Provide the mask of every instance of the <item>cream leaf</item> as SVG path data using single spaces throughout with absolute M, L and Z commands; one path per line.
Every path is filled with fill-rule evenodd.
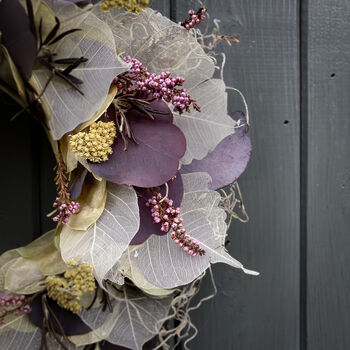
M 257 272 L 245 269 L 241 263 L 229 255 L 224 246 L 227 228 L 225 223 L 226 215 L 223 209 L 219 208 L 220 194 L 214 191 L 208 190 L 208 185 L 211 180 L 210 176 L 205 173 L 193 173 L 183 175 L 184 191 L 184 195 L 181 207 L 181 215 L 183 222 L 187 234 L 196 239 L 205 251 L 205 255 L 193 257 L 186 253 L 175 244 L 170 237 L 170 234 L 163 236 L 152 235 L 146 242 L 137 249 L 137 254 L 130 255 L 131 261 L 131 265 L 136 265 L 146 280 L 157 287 L 164 288 L 173 288 L 190 283 L 208 268 L 210 264 L 222 262 L 234 267 L 242 269 L 247 274 L 257 275 Z
M 60 236 L 60 246 L 63 259 L 66 261 L 73 258 L 78 261 L 86 261 L 93 265 L 96 279 L 101 283 L 108 272 L 116 263 L 122 255 L 131 240 L 139 228 L 139 212 L 136 191 L 130 186 L 107 183 L 107 197 L 104 210 L 95 224 L 85 231 L 74 230 L 66 226 L 62 229 Z
M 144 343 L 158 334 L 160 329 L 163 324 L 162 320 L 168 315 L 172 297 L 161 298 L 157 299 L 148 297 L 140 291 L 125 285 L 119 290 L 112 292 L 112 299 L 113 313 L 101 312 L 101 306 L 83 312 L 79 315 L 83 321 L 93 330 L 94 339 L 106 339 L 108 342 L 134 350 L 141 350 Z M 89 341 L 90 336 L 85 340 Z M 75 337 L 75 341 L 79 340 Z M 84 345 L 80 342 L 79 345 Z M 80 341 L 83 340 L 81 336 Z
M 47 6 L 42 3 L 37 12 L 36 19 L 44 18 L 43 23 L 52 23 L 54 18 L 54 12 L 59 18 L 62 24 L 60 32 L 75 28 L 82 29 L 68 35 L 58 42 L 54 50 L 56 54 L 55 59 L 85 56 L 89 60 L 79 66 L 71 73 L 84 82 L 78 86 L 85 95 L 82 95 L 60 78 L 55 76 L 48 85 L 42 98 L 44 109 L 52 137 L 56 140 L 61 138 L 64 134 L 73 130 L 80 124 L 91 119 L 104 103 L 112 81 L 114 77 L 128 69 L 129 65 L 124 62 L 117 56 L 112 33 L 108 25 L 96 17 L 91 11 L 87 12 L 73 4 L 65 2 L 47 1 Z M 38 93 L 42 91 L 51 74 L 48 69 L 40 65 L 33 70 L 32 82 Z M 46 33 L 51 27 L 44 25 Z

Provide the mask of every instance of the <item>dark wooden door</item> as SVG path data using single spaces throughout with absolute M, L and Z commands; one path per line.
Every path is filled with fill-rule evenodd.
M 252 126 L 250 133 L 254 146 L 254 153 L 247 170 L 239 181 L 250 218 L 247 224 L 234 222 L 230 230 L 230 252 L 248 267 L 260 270 L 260 277 L 250 277 L 225 266 L 214 266 L 218 295 L 192 314 L 193 320 L 199 329 L 198 337 L 188 346 L 192 349 L 243 350 L 350 350 L 350 151 L 350 4 L 348 0 L 323 1 L 319 0 L 206 0 L 206 5 L 212 18 L 221 18 L 221 33 L 239 37 L 241 43 L 231 46 L 221 45 L 227 56 L 225 71 L 226 84 L 238 88 L 245 94 L 249 106 Z M 24 115 L 10 124 L 9 119 L 16 108 L 10 100 L 2 95 L 1 171 L 2 199 L 0 206 L 0 221 L 2 237 L 1 251 L 28 243 L 54 225 L 46 216 L 56 195 L 52 181 L 54 161 L 47 141 L 35 122 Z M 198 7 L 194 0 L 153 0 L 152 6 L 178 22 L 184 18 L 188 9 Z M 242 108 L 239 97 L 231 94 L 229 105 L 231 111 Z M 210 292 L 211 285 L 207 279 L 201 291 L 202 297 Z

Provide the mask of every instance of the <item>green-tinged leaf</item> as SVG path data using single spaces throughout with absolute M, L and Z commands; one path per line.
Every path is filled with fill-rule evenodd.
M 20 254 L 17 249 L 13 249 L 15 250 L 10 250 L 3 253 L 0 257 L 0 269 L 3 269 L 6 265 L 7 264 L 11 261 L 12 261 L 17 258 L 20 257 Z
M 0 266 L 0 291 L 4 291 L 5 289 L 5 280 L 6 274 L 8 270 L 12 265 L 16 263 L 17 259 L 19 259 L 19 253 L 15 251 L 8 251 L 3 254 L 0 258 L 1 261 Z
M 16 262 L 7 270 L 5 277 L 5 289 L 13 293 L 24 294 L 32 294 L 45 289 L 43 281 L 44 276 L 38 267 L 37 263 L 35 261 L 28 259 L 18 258 Z
M 31 323 L 26 315 L 20 315 L 10 320 L 4 324 L 0 326 L 0 342 L 2 350 L 27 349 L 39 349 L 41 337 L 41 331 Z
M 52 230 L 45 234 L 46 235 L 41 236 L 26 246 L 18 248 L 15 250 L 24 258 L 33 258 L 37 257 L 37 255 L 45 254 L 47 250 L 51 248 L 54 235 L 54 231 Z
M 77 346 L 82 346 L 96 343 L 102 340 L 104 340 L 100 338 L 100 334 L 93 331 L 85 334 L 80 335 L 76 335 L 70 336 L 68 338 L 71 342 Z
M 172 295 L 174 292 L 174 290 L 161 288 L 155 286 L 146 280 L 144 277 L 136 267 L 132 268 L 128 272 L 127 276 L 132 280 L 135 285 L 139 288 L 146 294 L 151 296 L 152 297 L 164 297 Z
M 19 317 L 14 317 L 12 322 L 9 325 L 8 323 L 9 328 L 25 333 L 31 333 L 36 331 L 37 327 L 36 327 L 32 324 L 27 316 L 28 315 L 22 315 Z
M 25 350 L 40 349 L 41 341 L 42 337 L 41 336 L 42 333 L 40 328 L 34 326 L 30 321 L 27 315 L 21 315 L 17 316 L 10 321 L 0 326 L 0 338 L 1 350 Z M 57 343 L 55 341 L 53 337 L 47 337 L 48 349 L 63 350 L 63 348 Z M 65 345 L 68 350 L 72 350 L 77 349 L 73 344 L 67 343 Z M 62 340 L 62 337 L 58 335 Z
M 107 195 L 106 180 L 99 181 L 95 179 L 91 176 L 88 176 L 84 183 L 81 195 L 78 197 L 77 201 L 80 205 L 78 214 L 71 215 L 67 226 L 74 230 L 86 231 L 96 222 L 101 215 L 104 209 L 106 201 Z
M 75 155 L 71 150 L 69 146 L 69 137 L 65 135 L 66 136 L 63 136 L 59 142 L 60 142 L 60 150 L 61 150 L 64 161 L 67 167 L 67 172 L 71 172 L 76 169 L 78 165 L 78 161 Z
M 12 93 L 8 91 L 4 90 L 5 92 L 10 94 L 16 101 L 20 100 L 22 105 L 24 104 L 26 99 L 25 94 L 25 90 L 23 81 L 21 76 L 16 66 L 12 60 L 5 46 L 0 45 L 0 79 L 5 82 L 10 88 L 13 92 Z
M 62 259 L 59 251 L 55 246 L 54 239 L 55 235 L 55 231 L 53 230 L 38 238 L 27 246 L 9 251 L 3 254 L 0 258 L 3 263 L 0 271 L 3 276 L 4 282 L 1 289 L 16 293 L 31 294 L 44 289 L 43 280 L 46 275 L 50 275 L 62 273 L 66 270 L 66 266 Z

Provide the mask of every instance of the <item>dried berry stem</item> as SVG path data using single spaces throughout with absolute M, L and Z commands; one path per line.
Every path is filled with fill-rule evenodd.
M 170 77 L 170 72 L 162 72 L 158 74 L 148 72 L 146 67 L 138 60 L 129 56 L 125 56 L 124 61 L 132 64 L 132 65 L 128 72 L 122 74 L 115 78 L 113 82 L 117 87 L 121 95 L 131 94 L 135 94 L 135 92 L 140 92 L 146 94 L 150 94 L 155 98 L 164 100 L 165 102 L 172 103 L 174 107 L 174 111 L 181 113 L 185 111 L 190 112 L 190 105 L 192 104 L 195 109 L 199 112 L 199 107 L 195 103 L 195 102 L 188 94 L 185 88 L 181 88 L 184 82 L 183 78 L 178 76 L 174 77 Z
M 23 295 L 4 295 L 0 297 L 0 325 L 5 324 L 6 322 L 6 317 L 10 315 L 14 315 L 19 316 L 31 312 L 31 308 L 29 304 L 34 298 L 36 295 L 30 297 L 26 297 Z
M 206 10 L 205 8 L 201 8 L 196 12 L 193 11 L 195 10 L 189 10 L 188 15 L 188 19 L 187 19 L 179 24 L 189 30 L 193 28 L 205 19 L 204 13 L 205 15 Z
M 169 232 L 170 229 L 172 229 L 171 237 L 174 242 L 187 253 L 192 256 L 200 255 L 200 256 L 205 254 L 205 251 L 200 247 L 199 243 L 193 238 L 186 234 L 186 230 L 183 226 L 183 219 L 179 217 L 180 213 L 180 208 L 173 208 L 173 200 L 167 198 L 167 196 L 163 197 L 161 193 L 154 193 L 153 197 L 147 201 L 146 206 L 151 208 L 151 214 L 153 218 L 154 223 L 161 223 L 161 231 L 165 232 Z
M 59 154 L 58 161 L 56 169 L 56 176 L 54 180 L 57 186 L 57 190 L 58 194 L 53 205 L 58 210 L 58 214 L 52 220 L 64 225 L 67 223 L 69 219 L 70 215 L 76 213 L 79 208 L 79 203 L 72 201 L 69 194 L 68 189 L 67 168 L 65 163 L 60 149 L 59 150 Z

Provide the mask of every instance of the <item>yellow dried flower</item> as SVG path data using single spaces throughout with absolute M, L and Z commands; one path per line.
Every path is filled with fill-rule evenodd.
M 92 162 L 97 163 L 103 162 L 108 160 L 108 155 L 113 153 L 112 149 L 111 147 L 113 143 L 116 136 L 116 128 L 114 122 L 106 122 L 98 121 L 100 122 L 95 122 L 90 125 L 88 133 L 84 132 L 80 132 L 74 135 L 71 135 L 69 141 L 72 152 L 77 154 L 79 156 L 89 160 Z
M 125 10 L 139 14 L 143 8 L 147 7 L 148 3 L 149 5 L 149 0 L 103 0 L 100 4 L 101 9 L 106 12 L 110 10 L 115 7 L 122 8 L 126 9 Z
M 63 276 L 48 276 L 45 280 L 46 289 L 49 297 L 56 301 L 58 305 L 74 313 L 80 312 L 82 307 L 79 301 L 84 292 L 92 292 L 96 288 L 92 265 L 84 262 L 78 266 L 77 262 L 71 259 L 67 261 L 68 268 Z

